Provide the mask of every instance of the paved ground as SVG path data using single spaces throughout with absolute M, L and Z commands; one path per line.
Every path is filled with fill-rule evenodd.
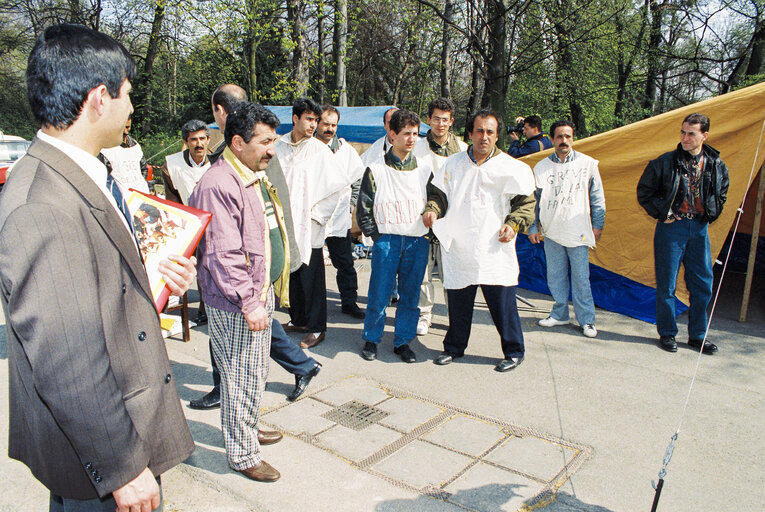
M 332 268 L 328 269 L 330 325 L 327 340 L 311 352 L 325 366 L 302 399 L 291 405 L 283 399 L 293 386 L 293 377 L 273 363 L 260 421 L 285 433 L 284 441 L 264 448 L 264 458 L 282 472 L 282 479 L 270 485 L 251 482 L 228 468 L 219 427 L 219 411 L 185 411 L 198 448 L 186 463 L 163 475 L 166 511 L 400 511 L 519 510 L 608 512 L 650 510 L 655 480 L 670 437 L 677 427 L 698 355 L 684 346 L 674 355 L 656 348 L 654 325 L 598 310 L 598 339 L 585 339 L 574 325 L 545 330 L 535 325 L 551 305 L 550 297 L 522 291 L 538 308 L 522 310 L 528 357 L 518 370 L 502 375 L 492 370 L 500 355 L 498 339 L 485 306 L 477 308 L 468 356 L 444 368 L 430 362 L 439 352 L 447 323 L 442 305 L 430 334 L 413 343 L 419 362 L 405 365 L 392 352 L 391 321 L 377 361 L 361 360 L 360 324 L 340 313 Z M 765 282 L 756 282 L 749 323 L 737 323 L 742 276 L 728 276 L 710 337 L 722 347 L 718 355 L 702 357 L 658 510 L 682 512 L 709 510 L 761 511 L 765 506 L 765 377 L 761 369 L 765 363 Z M 46 510 L 47 493 L 22 464 L 7 459 L 7 360 L 4 331 L 0 329 L 0 511 Z M 173 339 L 166 342 L 183 403 L 208 391 L 211 382 L 205 326 L 194 330 L 190 344 Z M 367 288 L 368 272 L 364 259 L 359 262 L 361 295 Z

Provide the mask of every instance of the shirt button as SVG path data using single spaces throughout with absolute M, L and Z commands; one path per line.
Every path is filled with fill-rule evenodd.
M 127 293 L 126 292 L 126 286 L 124 283 L 121 288 L 123 294 Z
M 140 331 L 137 337 L 139 341 L 145 341 L 146 339 L 146 334 L 144 331 Z
M 88 470 L 91 470 L 93 467 L 92 463 L 89 462 L 85 464 L 85 468 Z
M 91 476 L 96 477 L 98 474 L 99 473 L 95 470 L 91 470 L 90 472 Z
M 172 377 L 171 374 L 167 374 L 165 378 L 165 383 L 170 383 Z
M 96 483 L 100 483 L 102 481 L 102 477 L 100 476 L 96 476 L 98 477 L 94 477 L 96 478 L 94 479 Z

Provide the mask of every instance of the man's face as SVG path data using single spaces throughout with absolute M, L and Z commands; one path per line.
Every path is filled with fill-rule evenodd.
M 322 113 L 322 114 L 318 122 L 317 129 L 317 135 L 320 140 L 327 144 L 331 141 L 337 130 L 338 118 L 338 114 L 334 112 L 326 111 Z
M 389 131 L 389 135 L 393 149 L 398 153 L 402 154 L 405 153 L 410 153 L 414 147 L 418 137 L 419 126 L 410 125 L 403 127 L 399 133 L 396 133 L 392 130 Z
M 123 131 L 123 135 L 126 136 L 128 135 L 131 129 L 132 123 L 132 117 L 130 117 L 128 118 Z
M 705 142 L 708 136 L 708 132 L 702 132 L 700 123 L 695 124 L 683 123 L 681 129 L 681 144 L 684 150 L 696 155 L 701 151 L 703 143 Z
M 492 153 L 498 139 L 498 122 L 492 115 L 485 117 L 479 117 L 475 119 L 473 130 L 470 135 L 473 145 L 473 156 L 482 158 L 487 157 Z
M 312 137 L 317 127 L 319 117 L 313 111 L 305 111 L 299 118 L 295 115 L 292 116 L 293 124 L 293 130 L 296 140 L 303 140 L 301 139 Z
M 196 163 L 201 163 L 205 157 L 209 140 L 206 130 L 203 129 L 190 133 L 185 141 L 190 154 Z
M 133 107 L 130 98 L 130 92 L 132 88 L 129 80 L 125 79 L 121 85 L 117 98 L 111 98 L 107 92 L 103 95 L 105 102 L 104 118 L 108 120 L 107 127 L 104 133 L 106 140 L 103 147 L 113 147 L 123 143 L 123 134 L 129 118 L 133 111 Z
M 540 133 L 539 129 L 528 124 L 524 124 L 523 131 L 524 135 L 526 139 L 529 139 L 539 134 Z
M 431 127 L 432 134 L 437 138 L 445 137 L 454 122 L 451 112 L 435 108 L 433 111 L 432 115 L 427 118 L 428 123 Z
M 274 129 L 267 125 L 262 123 L 257 123 L 254 128 L 252 137 L 249 142 L 245 142 L 240 136 L 235 135 L 232 141 L 231 149 L 240 160 L 250 169 L 254 171 L 261 171 L 266 169 L 270 160 L 274 155 L 274 143 L 278 138 Z
M 553 142 L 556 154 L 558 155 L 559 159 L 563 160 L 570 152 L 572 148 L 573 138 L 573 129 L 569 126 L 560 126 L 555 129 L 555 133 L 553 135 Z

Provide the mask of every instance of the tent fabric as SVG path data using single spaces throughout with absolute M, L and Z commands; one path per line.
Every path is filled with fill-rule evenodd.
M 708 227 L 713 256 L 719 254 L 753 178 L 765 161 L 765 82 L 709 99 L 575 142 L 573 148 L 598 160 L 606 198 L 607 215 L 604 230 L 596 248 L 590 252 L 591 278 L 595 302 L 599 307 L 623 313 L 650 322 L 655 322 L 655 287 L 653 238 L 656 221 L 646 214 L 636 199 L 636 184 L 648 162 L 678 145 L 682 121 L 687 115 L 696 112 L 705 113 L 711 120 L 710 132 L 707 143 L 717 149 L 729 168 L 730 184 L 726 205 L 720 218 Z M 520 286 L 532 289 L 540 288 L 538 280 L 545 280 L 545 273 L 532 277 L 526 269 L 538 267 L 541 250 L 518 252 L 522 270 Z M 688 294 L 681 271 L 678 281 L 676 295 L 682 304 L 688 305 Z M 552 149 L 527 156 L 521 159 L 533 167 L 539 160 L 550 155 Z

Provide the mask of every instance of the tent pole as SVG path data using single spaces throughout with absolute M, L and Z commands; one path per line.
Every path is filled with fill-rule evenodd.
M 739 322 L 746 322 L 747 311 L 750 297 L 754 266 L 756 257 L 763 206 L 763 198 L 765 194 L 765 165 L 764 161 L 759 173 L 760 178 L 752 230 L 752 237 L 748 259 L 747 268 L 745 279 L 745 284 L 740 313 Z

